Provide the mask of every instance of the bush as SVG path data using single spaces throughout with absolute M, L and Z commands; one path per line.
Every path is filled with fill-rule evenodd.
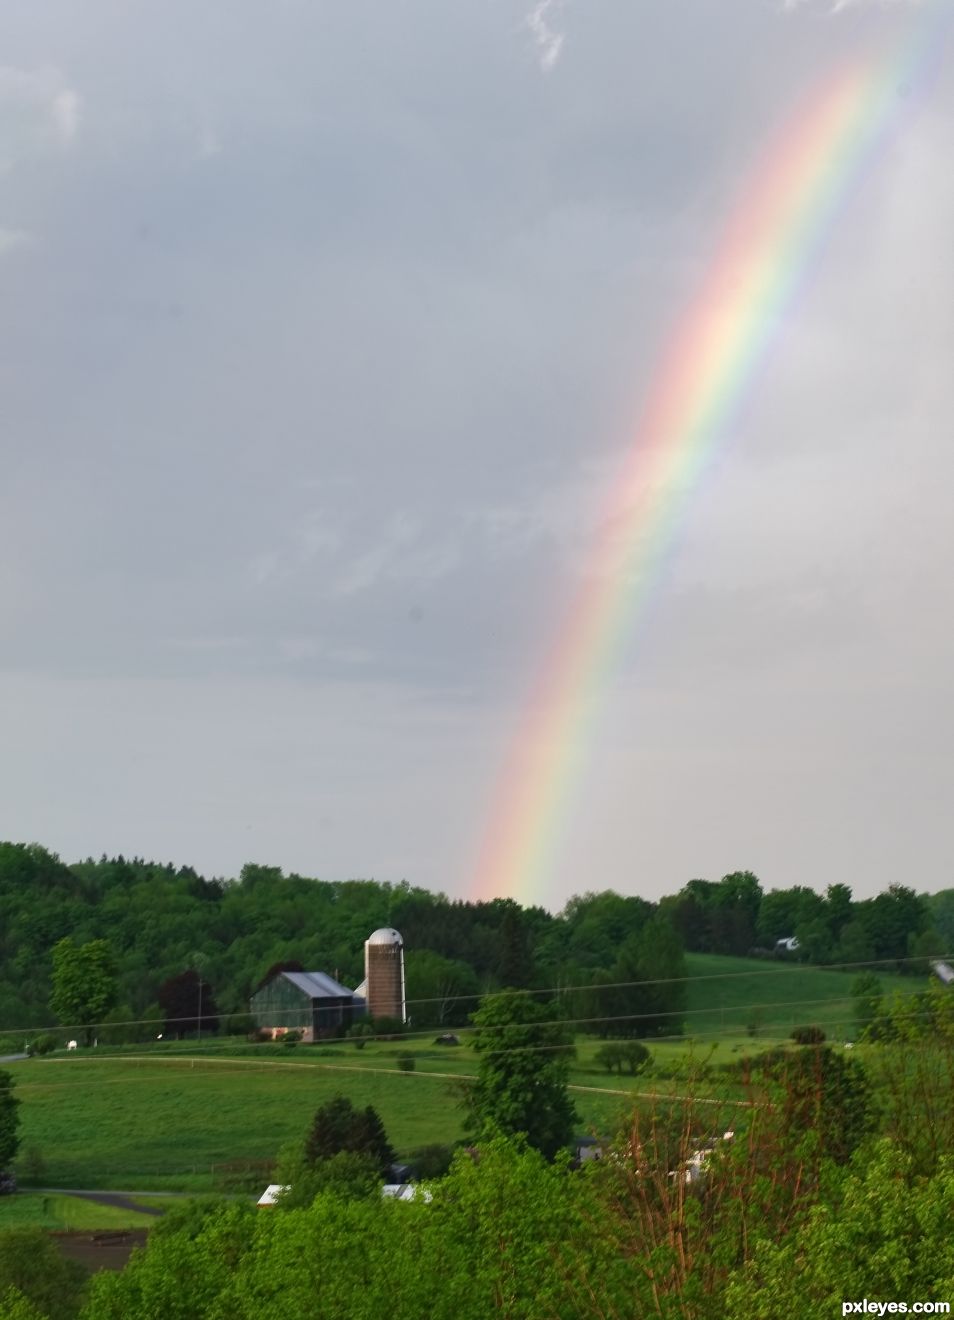
M 456 1149 L 451 1144 L 430 1143 L 413 1151 L 408 1159 L 413 1168 L 418 1179 L 436 1179 L 444 1177 L 450 1169 Z
M 31 1057 L 38 1055 L 45 1055 L 52 1052 L 57 1048 L 58 1042 L 56 1037 L 51 1033 L 44 1033 L 34 1039 L 27 1047 L 27 1054 Z
M 594 1055 L 595 1061 L 608 1072 L 615 1070 L 621 1073 L 622 1069 L 622 1053 L 621 1046 L 617 1043 L 607 1043 L 599 1048 Z
M 303 1030 L 294 1029 L 286 1031 L 281 1037 L 281 1043 L 286 1047 L 293 1047 L 299 1043 L 303 1037 Z
M 615 1070 L 621 1075 L 624 1067 L 633 1077 L 646 1070 L 651 1065 L 651 1056 L 649 1050 L 641 1042 L 633 1040 L 624 1042 L 609 1042 L 596 1051 L 595 1060 L 609 1072 Z
M 221 1019 L 224 1032 L 229 1035 L 251 1036 L 256 1030 L 254 1019 L 251 1014 L 244 1012 L 224 1015 Z
M 647 1070 L 651 1064 L 651 1053 L 641 1042 L 635 1040 L 626 1042 L 621 1048 L 622 1060 L 630 1074 L 634 1076 Z
M 401 1020 L 385 1017 L 370 1019 L 373 1033 L 380 1040 L 399 1040 L 406 1033 L 406 1026 Z
M 348 1037 L 359 1050 L 364 1048 L 368 1037 L 374 1037 L 374 1028 L 369 1020 L 362 1020 L 352 1025 L 347 1032 Z
M 791 1033 L 790 1037 L 797 1045 L 819 1045 L 825 1042 L 826 1034 L 822 1028 L 816 1025 L 796 1027 Z
M 403 1052 L 397 1055 L 397 1066 L 400 1071 L 408 1073 L 414 1071 L 416 1066 L 416 1057 L 411 1053 L 407 1052 Z

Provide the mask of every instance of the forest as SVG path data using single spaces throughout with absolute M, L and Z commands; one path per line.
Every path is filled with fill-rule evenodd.
M 203 1019 L 223 1031 L 246 1032 L 249 995 L 278 962 L 329 971 L 351 986 L 363 978 L 363 941 L 380 925 L 394 925 L 405 939 L 409 1012 L 418 1027 L 464 1025 L 482 994 L 501 988 L 555 990 L 573 986 L 568 1012 L 599 1032 L 606 1021 L 630 1016 L 639 1034 L 677 1031 L 685 999 L 684 952 L 772 957 L 777 940 L 796 936 L 800 946 L 791 959 L 831 966 L 879 963 L 883 969 L 924 973 L 926 960 L 954 948 L 954 889 L 926 896 L 899 882 L 875 897 L 855 900 L 846 883 L 830 883 L 821 894 L 809 886 L 767 891 L 752 871 L 738 871 L 715 881 L 691 878 L 679 892 L 655 902 L 591 883 L 555 914 L 505 898 L 481 903 L 452 899 L 405 883 L 394 885 L 368 880 L 326 881 L 285 873 L 276 867 L 248 863 L 236 879 L 206 878 L 189 867 L 118 857 L 67 863 L 38 844 L 0 843 L 0 1032 L 36 1031 L 64 1019 L 51 1010 L 53 950 L 65 938 L 80 948 L 103 940 L 115 983 L 102 1017 L 114 1041 L 137 1038 L 135 1022 L 161 1023 L 168 1014 L 159 993 L 177 978 L 203 987 Z M 663 983 L 624 989 L 627 982 Z

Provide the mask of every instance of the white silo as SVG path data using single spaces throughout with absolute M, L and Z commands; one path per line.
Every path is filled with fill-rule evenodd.
M 365 992 L 368 1015 L 374 1018 L 386 1017 L 406 1022 L 404 954 L 403 940 L 398 931 L 392 928 L 380 928 L 372 933 L 365 943 Z

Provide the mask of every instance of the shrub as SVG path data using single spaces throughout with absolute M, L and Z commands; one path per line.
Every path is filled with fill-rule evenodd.
M 447 1174 L 453 1161 L 455 1147 L 449 1144 L 431 1143 L 419 1148 L 412 1152 L 408 1159 L 419 1179 L 435 1179 L 443 1177 Z
M 416 1066 L 416 1057 L 411 1053 L 407 1052 L 403 1052 L 397 1055 L 397 1066 L 400 1071 L 408 1073 L 414 1071 Z
M 346 1034 L 350 1038 L 357 1049 L 363 1049 L 367 1041 L 367 1037 L 374 1037 L 374 1028 L 370 1021 L 366 1020 L 362 1020 L 353 1024 Z
M 641 1042 L 633 1040 L 627 1042 L 620 1047 L 622 1062 L 626 1067 L 630 1074 L 634 1076 L 647 1070 L 651 1063 L 651 1053 Z
M 58 1042 L 55 1036 L 51 1033 L 44 1033 L 37 1037 L 28 1045 L 27 1050 L 28 1055 L 32 1057 L 36 1055 L 45 1055 L 54 1051 L 57 1047 Z
M 383 1017 L 371 1019 L 373 1034 L 380 1040 L 399 1040 L 406 1032 L 406 1025 L 398 1019 Z
M 254 1019 L 250 1013 L 242 1012 L 227 1015 L 221 1019 L 225 1032 L 229 1035 L 243 1035 L 249 1037 L 255 1033 L 256 1029 Z
M 607 1043 L 599 1048 L 594 1055 L 595 1061 L 608 1072 L 616 1071 L 621 1073 L 623 1061 L 622 1048 L 619 1043 Z
M 825 1042 L 826 1034 L 820 1026 L 814 1025 L 795 1027 L 791 1033 L 791 1038 L 797 1045 L 819 1045 Z

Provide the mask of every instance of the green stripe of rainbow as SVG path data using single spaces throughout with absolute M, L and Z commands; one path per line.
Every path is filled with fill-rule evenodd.
M 936 50 L 938 25 L 923 23 L 899 53 L 841 69 L 789 122 L 740 198 L 708 276 L 661 361 L 625 467 L 607 513 L 595 558 L 596 568 L 580 592 L 536 687 L 490 815 L 471 891 L 480 899 L 506 894 L 527 902 L 542 900 L 572 788 L 580 773 L 589 729 L 631 623 L 653 589 L 704 466 L 738 410 L 815 255 L 841 207 L 895 117 L 899 94 Z

